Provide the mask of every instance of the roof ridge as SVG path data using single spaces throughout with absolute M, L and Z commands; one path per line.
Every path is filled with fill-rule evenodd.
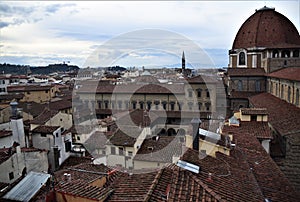
M 160 169 L 158 173 L 156 175 L 153 181 L 152 182 L 151 186 L 150 187 L 150 188 L 147 193 L 144 201 L 146 202 L 150 200 L 152 194 L 157 185 L 160 178 L 162 174 L 164 169 Z
M 207 185 L 200 179 L 193 174 L 189 172 L 187 172 L 187 175 L 190 177 L 197 183 L 205 190 L 208 192 L 219 201 L 222 202 L 226 202 L 226 200 L 222 199 L 223 198 L 212 189 L 207 186 L 209 185 Z

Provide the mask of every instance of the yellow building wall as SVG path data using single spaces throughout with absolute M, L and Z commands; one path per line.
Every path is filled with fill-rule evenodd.
M 55 92 L 54 87 L 53 87 L 48 90 L 32 91 L 30 91 L 24 92 L 24 96 L 22 100 L 21 101 L 27 102 L 31 102 L 44 103 L 50 101 L 50 99 L 54 97 L 55 96 Z

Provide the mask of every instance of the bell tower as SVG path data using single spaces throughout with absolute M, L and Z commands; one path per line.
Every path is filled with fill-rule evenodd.
M 183 50 L 182 59 L 182 69 L 184 72 L 185 68 L 185 55 Z

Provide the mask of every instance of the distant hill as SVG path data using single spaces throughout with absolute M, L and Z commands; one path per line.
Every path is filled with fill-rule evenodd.
M 109 71 L 126 71 L 126 68 L 125 67 L 117 66 L 114 66 L 105 68 L 106 69 Z
M 19 65 L 11 64 L 3 63 L 5 64 L 0 64 L 0 74 L 4 73 L 5 74 L 21 75 L 32 74 L 44 74 L 42 75 L 50 74 L 56 72 L 61 72 L 78 71 L 79 69 L 79 67 L 74 65 L 62 64 L 50 64 L 47 66 L 40 66 L 36 67 L 27 65 Z

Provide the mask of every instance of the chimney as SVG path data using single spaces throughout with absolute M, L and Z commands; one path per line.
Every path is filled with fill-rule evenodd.
M 202 121 L 198 118 L 193 118 L 191 121 L 191 122 L 193 129 L 193 149 L 199 151 L 199 129 L 201 122 Z
M 18 103 L 14 101 L 10 103 L 12 115 L 11 113 L 11 127 L 13 135 L 13 141 L 19 143 L 21 148 L 24 147 L 25 147 L 25 135 L 23 121 L 22 115 L 21 111 L 16 107 L 18 107 Z

